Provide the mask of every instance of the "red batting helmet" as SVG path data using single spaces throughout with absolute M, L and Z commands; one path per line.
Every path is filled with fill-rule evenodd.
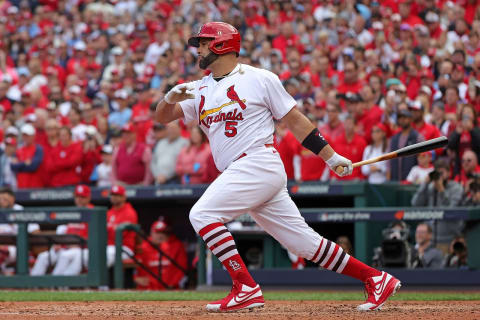
M 220 55 L 225 54 L 231 52 L 235 52 L 238 54 L 240 51 L 240 46 L 241 40 L 240 35 L 237 29 L 231 25 L 227 23 L 221 22 L 210 22 L 203 25 L 197 35 L 190 37 L 188 41 L 188 45 L 195 47 L 199 47 L 199 40 L 202 38 L 206 38 L 213 39 L 209 45 L 209 49 L 214 53 Z

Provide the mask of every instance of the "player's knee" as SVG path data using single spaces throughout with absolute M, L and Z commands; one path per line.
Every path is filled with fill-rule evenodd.
M 191 209 L 189 215 L 189 219 L 192 226 L 197 233 L 203 227 L 202 220 L 202 213 L 198 206 L 194 205 Z

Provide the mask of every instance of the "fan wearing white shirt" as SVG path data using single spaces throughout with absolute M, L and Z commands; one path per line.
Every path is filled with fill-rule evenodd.
M 365 148 L 363 155 L 363 160 L 374 158 L 386 153 L 388 146 L 386 139 L 386 134 L 387 128 L 381 123 L 377 123 L 372 129 L 371 133 L 372 143 Z M 364 176 L 368 177 L 368 182 L 372 184 L 381 184 L 387 180 L 386 174 L 387 170 L 387 162 L 378 162 L 376 163 L 362 166 L 361 171 Z

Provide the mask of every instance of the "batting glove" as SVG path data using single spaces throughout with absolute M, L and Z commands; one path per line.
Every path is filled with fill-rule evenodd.
M 341 177 L 352 174 L 353 170 L 353 168 L 352 161 L 336 153 L 334 153 L 334 155 L 327 160 L 326 161 L 326 162 L 330 169 L 336 173 L 337 175 Z M 340 173 L 335 170 L 339 167 L 343 168 L 342 169 Z
M 174 87 L 165 95 L 164 100 L 166 102 L 169 104 L 174 104 L 178 102 L 180 102 L 187 99 L 192 99 L 195 97 L 193 93 L 195 88 L 195 87 L 194 83 L 188 82 L 190 83 L 185 83 L 179 84 Z

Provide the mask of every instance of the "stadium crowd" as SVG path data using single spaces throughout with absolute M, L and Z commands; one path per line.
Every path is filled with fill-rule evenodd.
M 226 21 L 236 26 L 242 34 L 241 62 L 270 70 L 278 75 L 287 90 L 298 102 L 298 107 L 306 114 L 338 152 L 355 162 L 423 140 L 445 135 L 451 140 L 447 149 L 355 169 L 353 175 L 342 178 L 331 176 L 322 160 L 301 146 L 282 123 L 277 123 L 275 144 L 281 155 L 289 178 L 301 181 L 340 179 L 356 179 L 378 184 L 388 180 L 420 184 L 430 181 L 434 161 L 442 157 L 449 165 L 449 179 L 455 179 L 467 188 L 479 170 L 480 130 L 477 125 L 480 108 L 480 6 L 476 0 L 300 1 L 216 1 L 116 0 L 22 1 L 13 0 L 0 2 L 0 111 L 1 115 L 0 136 L 2 143 L 0 184 L 20 188 L 73 186 L 82 183 L 90 185 L 146 185 L 176 182 L 185 184 L 208 183 L 218 174 L 205 136 L 195 123 L 172 123 L 165 126 L 153 122 L 153 107 L 174 84 L 201 78 L 205 73 L 196 65 L 196 49 L 187 46 L 186 41 L 205 22 L 215 20 Z

